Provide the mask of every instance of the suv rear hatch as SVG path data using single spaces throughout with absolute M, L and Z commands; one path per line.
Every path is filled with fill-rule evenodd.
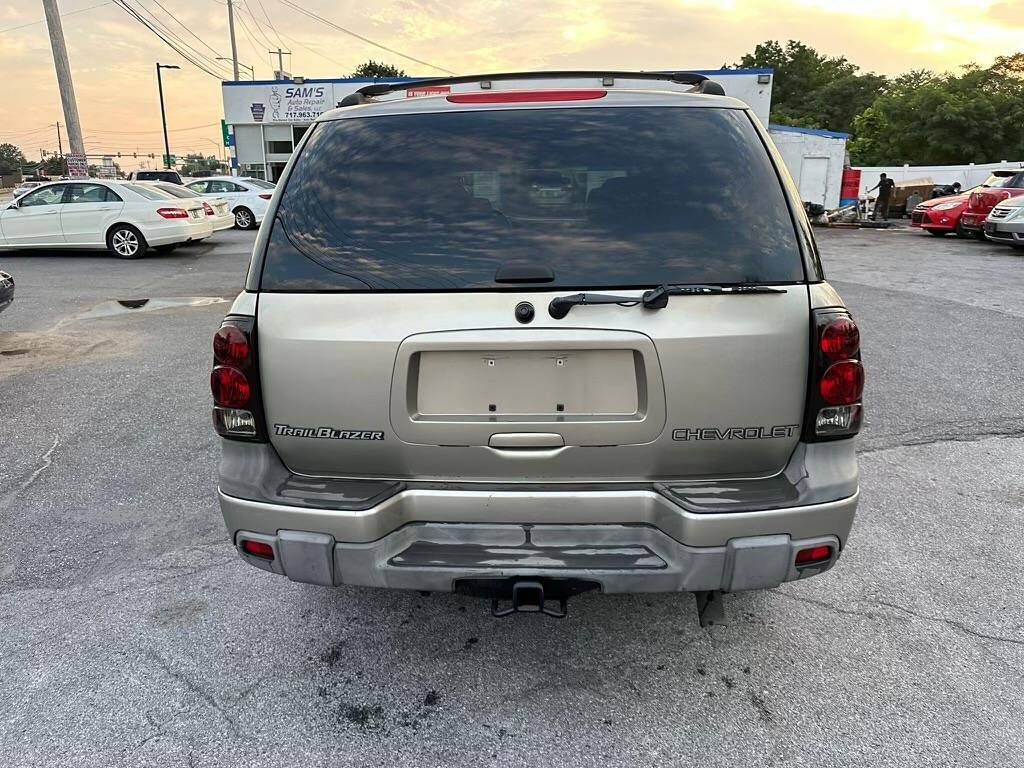
M 382 115 L 369 106 L 315 126 L 288 174 L 263 255 L 257 321 L 261 385 L 271 443 L 293 472 L 316 475 L 514 482 L 608 482 L 769 475 L 780 472 L 799 439 L 807 388 L 809 317 L 807 285 L 796 224 L 771 155 L 746 110 L 719 107 L 667 106 L 664 94 L 641 107 L 635 94 L 587 107 L 438 107 L 445 111 Z M 670 296 L 664 309 L 639 304 L 643 292 L 663 284 L 712 286 L 706 292 Z M 561 319 L 550 315 L 550 301 L 580 292 L 621 297 L 619 303 L 576 305 Z M 775 286 L 771 293 L 718 292 L 739 285 Z

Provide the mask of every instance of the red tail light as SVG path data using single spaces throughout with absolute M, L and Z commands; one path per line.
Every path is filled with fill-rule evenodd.
M 189 216 L 188 212 L 184 209 L 180 208 L 157 208 L 157 214 L 166 219 L 173 219 L 188 218 Z
M 273 197 L 271 193 L 264 193 L 259 195 L 260 198 L 265 200 L 269 200 Z
M 601 89 L 563 89 L 559 90 L 513 91 L 492 91 L 450 94 L 446 99 L 452 103 L 469 104 L 492 103 L 539 102 L 600 99 L 606 95 L 608 91 Z
M 833 551 L 832 547 L 827 545 L 823 545 L 799 550 L 795 559 L 795 564 L 799 566 L 817 564 L 825 562 L 831 559 Z
M 215 405 L 231 408 L 243 408 L 249 405 L 251 390 L 249 383 L 244 374 L 236 368 L 225 366 L 214 367 L 211 377 L 211 387 L 214 399 Z
M 828 323 L 822 331 L 819 342 L 822 353 L 831 360 L 840 360 L 854 358 L 860 347 L 860 339 L 859 330 L 854 322 L 849 317 L 840 317 Z
M 860 360 L 860 334 L 857 326 L 845 310 L 815 310 L 812 321 L 812 341 L 809 364 L 809 383 L 802 440 L 812 442 L 851 437 L 859 432 L 863 414 L 861 402 L 864 384 L 864 369 Z
M 823 375 L 819 383 L 819 389 L 822 399 L 829 405 L 850 405 L 859 401 L 863 392 L 864 376 L 863 367 L 859 361 L 843 360 L 830 366 Z
M 214 336 L 213 346 L 215 362 L 225 365 L 241 366 L 247 362 L 250 352 L 248 338 L 238 327 L 230 325 L 223 325 Z
M 246 539 L 242 541 L 241 546 L 244 552 L 247 554 L 270 560 L 274 560 L 274 551 L 271 545 L 264 542 L 260 542 Z
M 211 375 L 211 389 L 214 401 L 213 418 L 216 431 L 223 437 L 231 439 L 265 442 L 267 438 L 260 391 L 255 340 L 255 322 L 253 317 L 228 316 L 213 337 L 214 366 Z
M 210 204 L 204 201 L 203 206 L 206 215 L 210 216 L 214 216 L 215 214 L 214 210 Z

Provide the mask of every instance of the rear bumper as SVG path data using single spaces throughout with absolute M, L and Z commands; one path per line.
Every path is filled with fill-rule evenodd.
M 452 592 L 460 581 L 488 579 L 569 579 L 597 583 L 605 593 L 695 591 L 737 591 L 775 587 L 782 583 L 821 574 L 836 564 L 840 551 L 840 541 L 834 534 L 795 540 L 787 534 L 736 537 L 717 547 L 696 547 L 682 544 L 651 525 L 512 525 L 440 523 L 410 524 L 376 541 L 361 544 L 335 541 L 332 536 L 285 529 L 272 536 L 241 531 L 236 535 L 236 547 L 242 559 L 255 566 L 303 582 L 328 586 L 351 585 Z M 794 560 L 799 549 L 830 545 L 832 557 L 814 565 L 797 567 Z M 271 545 L 274 555 L 272 560 L 247 554 L 240 545 L 246 539 Z
M 208 220 L 209 216 L 198 219 L 169 220 L 168 224 L 151 225 L 144 227 L 143 235 L 149 245 L 154 246 L 200 240 L 210 236 L 213 230 L 212 225 Z
M 619 487 L 538 486 L 526 489 L 497 486 L 351 481 L 274 475 L 283 468 L 270 447 L 225 442 L 218 496 L 227 529 L 242 558 L 253 565 L 303 582 L 451 591 L 459 580 L 489 578 L 573 578 L 596 582 L 604 592 L 640 592 L 756 589 L 823 572 L 834 564 L 850 533 L 859 496 L 852 440 L 799 447 L 783 475 L 763 480 L 630 485 Z M 832 545 L 833 554 L 828 562 L 797 570 L 793 562 L 797 550 L 822 544 Z M 246 539 L 269 544 L 276 555 L 270 561 L 243 552 L 241 542 Z
M 965 212 L 961 217 L 960 222 L 963 229 L 974 231 L 980 231 L 989 212 L 981 213 L 975 213 Z

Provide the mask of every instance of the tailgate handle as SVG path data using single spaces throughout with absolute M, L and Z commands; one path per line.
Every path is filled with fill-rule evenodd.
M 498 433 L 491 435 L 488 443 L 489 447 L 501 449 L 523 450 L 536 449 L 548 449 L 564 447 L 564 440 L 561 434 L 553 433 L 509 432 L 507 433 Z

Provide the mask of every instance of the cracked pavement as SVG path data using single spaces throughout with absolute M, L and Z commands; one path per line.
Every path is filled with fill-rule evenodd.
M 700 630 L 688 595 L 579 596 L 562 622 L 527 616 L 495 621 L 485 603 L 463 597 L 298 585 L 242 564 L 227 541 L 214 496 L 217 448 L 208 413 L 209 340 L 225 305 L 189 307 L 55 324 L 110 299 L 232 295 L 241 284 L 252 234 L 223 232 L 216 243 L 130 263 L 90 254 L 0 256 L 19 283 L 16 303 L 0 317 L 0 338 L 63 332 L 115 339 L 101 351 L 57 356 L 8 373 L 0 356 L 0 766 L 566 765 L 847 766 L 1018 766 L 1024 746 L 1024 587 L 1018 543 L 1024 538 L 1024 372 L 1024 259 L 1001 247 L 898 230 L 818 232 L 827 271 L 860 322 L 868 370 L 867 425 L 861 439 L 862 502 L 849 546 L 836 568 L 818 579 L 725 598 L 729 625 Z

